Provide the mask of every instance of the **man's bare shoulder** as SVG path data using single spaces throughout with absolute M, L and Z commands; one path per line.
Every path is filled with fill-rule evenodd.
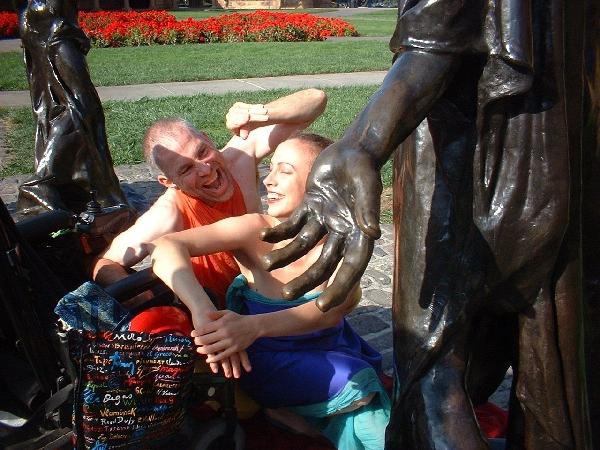
M 181 217 L 177 205 L 176 197 L 177 193 L 175 189 L 169 188 L 162 194 L 148 210 L 137 220 L 136 225 L 140 222 L 142 226 L 158 230 L 163 234 L 165 233 L 179 231 L 181 228 Z

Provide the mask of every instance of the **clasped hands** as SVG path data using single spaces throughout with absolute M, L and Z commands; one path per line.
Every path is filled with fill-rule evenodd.
M 224 376 L 228 378 L 240 378 L 243 369 L 249 372 L 252 368 L 245 349 L 253 343 L 258 337 L 258 331 L 253 327 L 251 316 L 243 316 L 229 310 L 216 310 L 204 313 L 204 320 L 194 321 L 195 325 L 192 335 L 199 354 L 207 356 L 206 361 L 209 365 L 213 373 L 218 373 L 219 365 L 222 369 Z
M 226 116 L 226 127 L 236 135 L 240 136 L 242 139 L 246 139 L 252 129 L 262 126 L 269 120 L 268 110 L 263 104 L 249 104 L 241 102 L 236 102 L 229 110 Z

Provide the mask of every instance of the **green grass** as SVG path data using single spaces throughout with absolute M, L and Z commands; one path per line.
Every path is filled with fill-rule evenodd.
M 135 102 L 113 101 L 104 103 L 107 136 L 115 165 L 139 163 L 143 160 L 140 143 L 145 130 L 152 122 L 161 117 L 174 116 L 184 117 L 208 133 L 219 147 L 223 147 L 231 136 L 224 126 L 224 117 L 229 107 L 237 100 L 253 103 L 264 103 L 291 92 L 290 90 L 276 90 L 274 91 L 235 93 L 224 95 L 200 95 L 189 97 L 174 97 L 155 99 L 143 99 Z M 8 163 L 0 173 L 0 177 L 33 172 L 34 122 L 30 108 L 16 108 L 4 109 L 0 108 L 0 117 L 7 125 L 6 141 L 8 148 Z M 311 130 L 337 140 L 365 105 L 377 86 L 324 89 L 328 95 L 327 111 L 311 126 Z M 388 165 L 384 171 L 383 178 L 385 184 L 389 185 L 391 178 L 391 171 Z
M 253 103 L 264 103 L 291 92 L 290 90 L 277 90 L 273 91 L 234 93 L 220 96 L 200 95 L 189 97 L 175 97 L 156 99 L 143 99 L 135 102 L 113 101 L 104 103 L 107 136 L 115 165 L 142 163 L 141 142 L 144 130 L 156 119 L 169 116 L 180 116 L 187 119 L 208 133 L 219 147 L 223 147 L 231 136 L 224 126 L 224 116 L 229 107 L 236 101 L 241 100 Z M 33 172 L 34 122 L 30 108 L 0 108 L 0 118 L 7 125 L 6 142 L 8 148 L 6 162 L 0 173 L 0 177 Z M 326 112 L 311 126 L 310 130 L 337 140 L 367 102 L 377 86 L 325 89 L 328 95 L 328 104 Z M 382 201 L 381 223 L 391 223 L 393 219 L 390 204 Z M 382 171 L 382 180 L 385 187 L 390 187 L 392 178 L 391 162 L 387 162 Z
M 120 85 L 178 81 L 188 81 L 306 74 L 385 70 L 389 69 L 391 54 L 385 42 L 374 41 L 350 42 L 334 42 L 264 43 L 229 43 L 92 49 L 87 58 L 93 82 L 98 86 Z M 0 53 L 0 90 L 21 90 L 28 89 L 22 57 L 18 52 Z
M 396 24 L 397 14 L 397 10 L 386 10 L 384 11 L 378 11 L 350 16 L 343 19 L 355 26 L 355 27 L 361 36 L 378 36 L 391 37 L 394 31 Z

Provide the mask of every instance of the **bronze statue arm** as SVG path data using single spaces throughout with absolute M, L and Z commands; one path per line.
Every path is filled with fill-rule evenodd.
M 399 56 L 386 76 L 381 87 L 373 94 L 365 108 L 346 131 L 340 142 L 345 147 L 353 147 L 368 154 L 379 170 L 396 149 L 426 116 L 435 102 L 445 89 L 457 64 L 458 57 L 454 55 L 413 50 L 404 52 Z
M 375 240 L 380 236 L 379 218 L 380 198 L 382 189 L 380 172 L 383 165 L 398 146 L 425 117 L 434 103 L 444 91 L 458 62 L 458 56 L 407 50 L 398 57 L 379 90 L 374 94 L 365 108 L 340 140 L 324 150 L 315 163 L 308 179 L 304 201 L 286 222 L 263 232 L 263 240 L 276 242 L 296 236 L 290 244 L 265 256 L 264 263 L 269 270 L 284 266 L 302 256 L 327 234 L 327 239 L 320 257 L 304 274 L 284 286 L 283 295 L 287 298 L 294 298 L 330 278 L 341 259 L 342 263 L 332 283 L 318 299 L 317 305 L 324 312 L 344 301 L 352 287 L 359 281 L 369 261 Z

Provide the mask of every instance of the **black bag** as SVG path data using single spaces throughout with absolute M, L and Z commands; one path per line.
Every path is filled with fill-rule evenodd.
M 77 448 L 94 449 L 141 448 L 145 449 L 166 447 L 172 449 L 184 422 L 186 400 L 190 390 L 194 364 L 194 349 L 190 338 L 176 334 L 153 334 L 134 332 L 108 332 L 96 333 L 71 330 L 69 334 L 70 354 L 79 370 L 74 403 L 74 431 Z

